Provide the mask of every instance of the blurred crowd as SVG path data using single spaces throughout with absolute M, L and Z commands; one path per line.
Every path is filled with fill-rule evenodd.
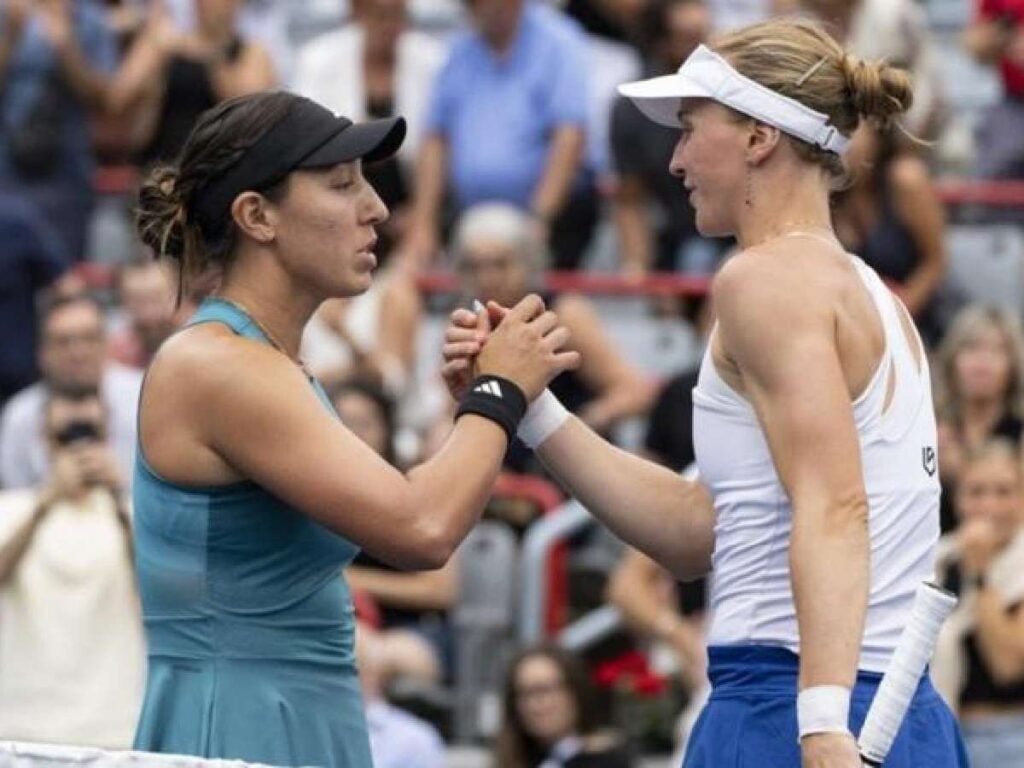
M 944 488 L 939 580 L 962 595 L 933 664 L 933 676 L 964 724 L 979 768 L 1024 766 L 1024 475 L 1024 230 L 1024 104 L 1024 2 L 1007 0 L 188 0 L 0 0 L 0 738 L 124 748 L 131 744 L 146 660 L 132 562 L 130 497 L 138 396 L 147 362 L 216 284 L 215 274 L 180 291 L 176 275 L 149 257 L 131 235 L 133 182 L 146 170 L 174 160 L 198 115 L 221 101 L 264 89 L 291 89 L 355 120 L 405 115 L 410 134 L 398 157 L 365 170 L 391 211 L 378 247 L 381 268 L 367 294 L 324 303 L 305 331 L 302 359 L 324 384 L 343 422 L 390 462 L 408 468 L 432 454 L 451 426 L 452 407 L 438 379 L 440 327 L 446 311 L 473 298 L 510 304 L 538 291 L 570 330 L 584 364 L 551 384 L 566 407 L 620 444 L 683 471 L 693 463 L 690 392 L 714 311 L 702 290 L 733 244 L 700 237 L 682 185 L 666 170 L 677 132 L 649 122 L 614 90 L 621 81 L 674 72 L 691 51 L 721 30 L 783 13 L 818 18 L 858 56 L 904 65 L 915 77 L 915 107 L 891 131 L 864 124 L 848 152 L 849 179 L 834 197 L 834 224 L 843 243 L 877 270 L 905 301 L 930 351 L 940 434 L 939 452 L 921 455 L 926 471 L 939 473 Z M 629 766 L 644 752 L 678 749 L 705 697 L 704 583 L 677 584 L 651 560 L 585 527 L 551 558 L 548 635 L 577 617 L 613 616 L 601 629 L 538 645 L 523 639 L 513 604 L 484 670 L 469 667 L 466 637 L 483 630 L 466 605 L 482 549 L 467 546 L 440 571 L 405 574 L 363 555 L 347 571 L 360 618 L 359 655 L 375 759 L 380 766 L 444 766 L 446 742 L 483 743 L 501 768 Z M 487 517 L 511 532 L 513 555 L 535 525 L 557 512 L 558 494 L 525 446 L 513 445 Z M 995 211 L 947 193 L 965 182 L 1016 193 Z M 626 300 L 593 295 L 571 277 L 607 273 Z M 466 694 L 473 715 L 459 724 Z

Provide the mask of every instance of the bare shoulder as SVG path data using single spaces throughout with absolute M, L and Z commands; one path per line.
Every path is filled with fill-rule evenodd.
M 273 370 L 275 362 L 280 362 L 281 355 L 265 345 L 240 336 L 218 323 L 204 323 L 177 333 L 164 343 L 151 364 L 147 378 L 147 389 L 165 382 L 188 383 L 187 389 L 200 394 L 230 379 L 251 366 L 269 365 Z
M 808 249 L 786 249 L 775 246 L 753 248 L 738 253 L 725 263 L 713 280 L 711 289 L 716 311 L 721 319 L 727 323 L 730 318 L 759 319 L 782 322 L 789 318 L 800 320 L 828 310 L 836 285 L 836 276 L 830 266 L 822 262 L 821 255 Z
M 247 393 L 271 392 L 282 393 L 309 389 L 305 378 L 298 366 L 270 346 L 238 335 L 220 324 L 208 323 L 181 331 L 163 345 L 151 365 L 147 377 L 143 404 L 157 406 L 156 410 L 163 415 L 193 421 L 202 420 L 205 416 L 221 412 L 224 405 L 244 405 Z

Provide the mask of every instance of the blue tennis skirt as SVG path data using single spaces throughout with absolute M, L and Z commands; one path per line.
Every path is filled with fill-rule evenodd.
M 796 696 L 798 688 L 798 656 L 782 647 L 752 646 L 714 646 L 709 649 L 709 676 L 712 686 L 712 693 L 691 734 L 684 760 L 684 768 L 801 768 L 801 762 L 796 715 Z M 883 768 L 966 768 L 969 764 L 960 731 L 953 715 L 925 675 L 919 685 Z M 852 696 L 849 726 L 855 735 L 859 732 L 881 678 L 879 673 L 859 672 Z

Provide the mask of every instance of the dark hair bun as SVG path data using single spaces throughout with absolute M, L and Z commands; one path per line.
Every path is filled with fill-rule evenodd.
M 186 214 L 185 203 L 177 189 L 178 170 L 172 166 L 161 166 L 152 170 L 145 179 L 139 191 L 139 203 L 136 213 L 136 228 L 141 241 L 152 250 L 156 257 L 167 257 L 183 260 L 186 240 Z

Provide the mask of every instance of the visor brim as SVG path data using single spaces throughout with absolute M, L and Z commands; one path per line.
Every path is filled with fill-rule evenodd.
M 407 128 L 405 119 L 401 117 L 394 117 L 348 125 L 298 163 L 298 168 L 323 168 L 360 159 L 368 163 L 384 160 L 396 154 L 405 139 Z
M 679 118 L 680 100 L 688 98 L 712 98 L 711 93 L 703 86 L 681 74 L 677 73 L 624 84 L 618 87 L 619 94 L 630 99 L 639 110 L 649 119 L 659 124 L 669 127 L 680 128 Z

